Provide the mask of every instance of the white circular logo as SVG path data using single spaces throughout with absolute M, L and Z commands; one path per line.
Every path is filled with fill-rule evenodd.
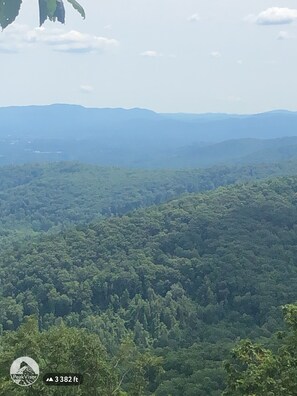
M 39 367 L 35 360 L 29 357 L 20 357 L 13 362 L 10 368 L 10 375 L 12 380 L 17 384 L 21 386 L 29 386 L 33 384 L 37 380 L 39 376 Z

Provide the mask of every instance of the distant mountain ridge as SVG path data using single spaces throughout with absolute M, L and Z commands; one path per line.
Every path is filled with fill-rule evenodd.
M 248 138 L 228 140 L 213 144 L 194 144 L 177 150 L 175 155 L 170 160 L 171 164 L 175 166 L 188 167 L 205 167 L 216 164 L 245 164 L 286 161 L 297 158 L 297 137 L 287 137 L 272 139 L 262 139 Z
M 255 154 L 256 162 L 287 160 L 297 157 L 297 142 L 289 141 L 285 150 L 286 139 L 294 139 L 297 135 L 297 112 L 281 110 L 251 115 L 221 114 L 163 114 L 140 108 L 131 109 L 87 108 L 76 105 L 55 104 L 47 106 L 4 107 L 0 108 L 0 165 L 50 161 L 78 161 L 103 165 L 145 168 L 205 167 L 223 163 L 251 163 Z
M 0 108 L 0 136 L 5 137 L 9 136 L 17 138 L 23 137 L 40 138 L 98 138 L 102 134 L 114 132 L 120 136 L 127 133 L 127 137 L 132 137 L 135 133 L 145 135 L 148 131 L 152 134 L 159 133 L 178 140 L 182 137 L 177 135 L 181 133 L 184 141 L 219 141 L 230 139 L 249 137 L 264 138 L 272 138 L 288 136 L 295 136 L 297 132 L 297 112 L 281 110 L 249 115 L 224 114 L 208 113 L 204 114 L 164 113 L 157 113 L 150 110 L 136 108 L 132 109 L 112 108 L 87 108 L 79 105 L 53 104 L 54 105 L 36 106 L 4 107 Z

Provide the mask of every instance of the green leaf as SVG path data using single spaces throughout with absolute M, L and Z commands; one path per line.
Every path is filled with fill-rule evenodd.
M 65 21 L 65 11 L 64 7 L 63 0 L 39 0 L 39 6 L 40 26 L 46 21 L 44 20 L 48 19 L 54 21 L 58 20 L 59 22 L 64 23 Z
M 47 0 L 47 14 L 50 19 L 52 19 L 53 18 L 56 11 L 57 5 L 57 0 Z
M 54 16 L 55 19 L 56 17 L 58 21 L 62 23 L 65 23 L 65 10 L 64 5 L 62 0 L 57 0 L 57 5 L 56 10 Z
M 75 0 L 67 0 L 80 14 L 84 19 L 85 17 L 85 12 L 82 6 Z
M 40 26 L 44 23 L 47 18 L 47 0 L 39 0 L 39 14 Z
M 19 13 L 20 8 L 21 6 L 22 0 L 0 0 L 0 26 L 4 29 L 15 20 Z

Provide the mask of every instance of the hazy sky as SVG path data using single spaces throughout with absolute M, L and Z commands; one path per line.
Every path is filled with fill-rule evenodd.
M 273 0 L 80 0 L 88 17 L 84 20 L 66 3 L 66 24 L 46 22 L 43 29 L 38 28 L 37 0 L 23 0 L 21 14 L 13 25 L 0 34 L 1 84 L 0 106 L 32 104 L 65 103 L 75 103 L 93 107 L 141 107 L 163 112 L 223 112 L 248 113 L 276 109 L 297 109 L 297 1 Z

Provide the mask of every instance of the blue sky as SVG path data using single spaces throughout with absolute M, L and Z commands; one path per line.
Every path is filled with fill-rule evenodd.
M 211 112 L 252 113 L 275 109 L 297 110 L 296 96 L 297 88 L 296 72 L 297 68 L 297 1 L 215 0 L 80 0 L 88 17 L 84 20 L 66 3 L 66 25 L 46 22 L 42 30 L 38 28 L 37 0 L 24 0 L 21 14 L 13 25 L 0 34 L 1 86 L 0 106 L 33 104 L 74 103 L 92 107 L 142 107 L 161 112 Z

